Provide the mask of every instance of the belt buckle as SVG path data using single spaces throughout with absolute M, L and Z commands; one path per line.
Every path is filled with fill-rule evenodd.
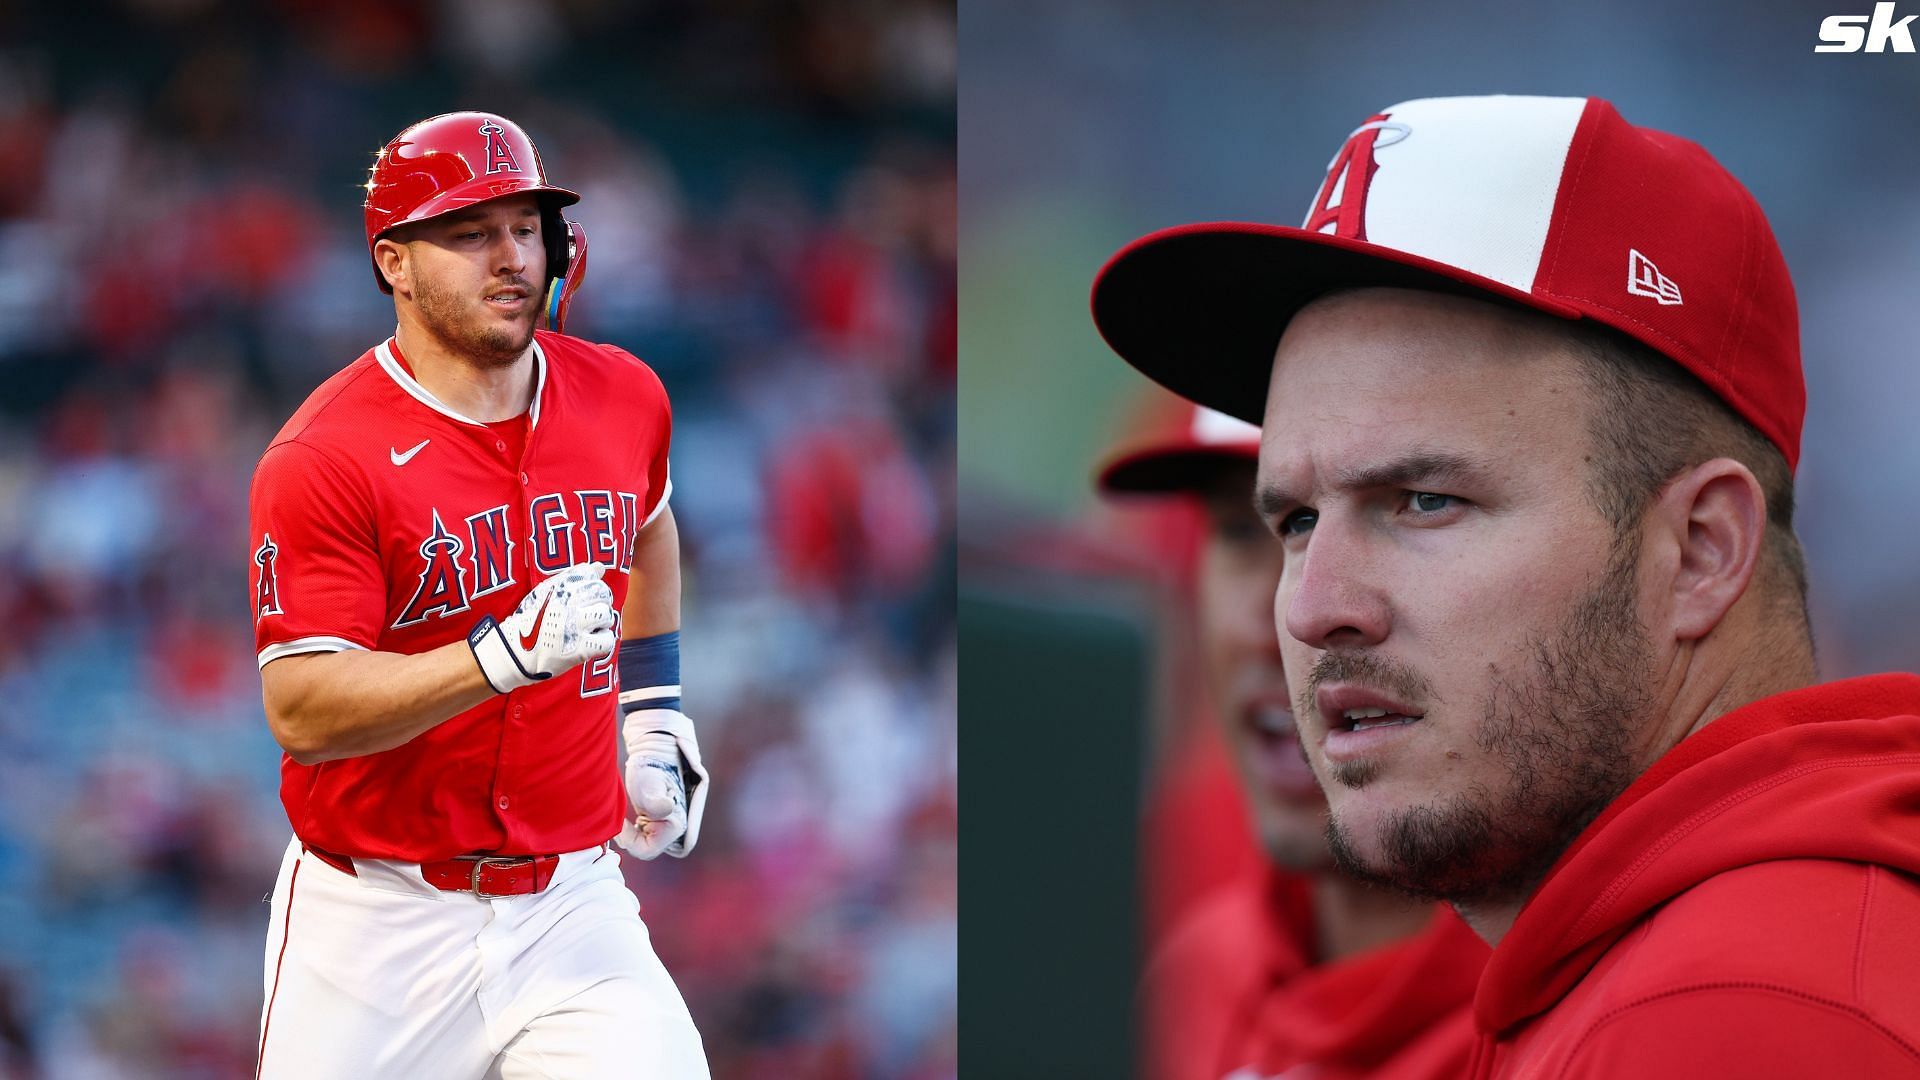
M 470 891 L 478 898 L 483 900 L 509 897 L 520 894 L 514 893 L 491 893 L 483 891 L 480 885 L 480 874 L 483 867 L 490 865 L 508 866 L 527 861 L 526 857 L 516 856 L 482 856 L 472 860 L 472 866 L 470 876 Z

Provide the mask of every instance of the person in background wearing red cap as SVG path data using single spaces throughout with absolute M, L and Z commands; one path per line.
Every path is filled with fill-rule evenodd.
M 1325 837 L 1326 801 L 1301 753 L 1269 602 L 1280 577 L 1281 554 L 1251 506 L 1260 429 L 1212 410 L 1191 408 L 1185 432 L 1124 450 L 1101 469 L 1097 486 L 1108 496 L 1150 495 L 1192 498 L 1204 507 L 1207 524 L 1196 580 L 1197 629 L 1210 703 L 1217 713 L 1267 863 L 1262 871 L 1217 891 L 1177 925 L 1150 964 L 1142 986 L 1148 1080 L 1218 1080 L 1279 1075 L 1304 1067 L 1323 1080 L 1351 1077 L 1457 1077 L 1472 1047 L 1467 1008 L 1488 949 L 1453 913 L 1358 881 L 1333 869 Z
M 271 901 L 257 1077 L 703 1078 L 709 1075 L 699 1035 L 641 920 L 610 841 L 645 860 L 694 848 L 708 783 L 691 724 L 679 710 L 680 569 L 667 460 L 672 415 L 660 379 L 633 355 L 558 332 L 585 267 L 585 234 L 559 213 L 579 196 L 549 184 L 536 148 L 519 126 L 496 114 L 461 111 L 412 124 L 376 155 L 363 207 L 374 280 L 394 300 L 398 330 L 317 388 L 264 451 L 251 490 L 253 606 L 266 716 L 283 753 L 281 794 L 294 832 Z
M 1095 282 L 1095 322 L 1122 358 L 1185 397 L 1263 425 L 1255 502 L 1284 554 L 1274 612 L 1308 759 L 1327 792 L 1335 857 L 1354 874 L 1451 903 L 1494 949 L 1475 995 L 1473 1077 L 1891 1076 L 1920 1074 L 1920 720 L 1920 677 L 1896 674 L 1817 683 L 1791 489 L 1805 404 L 1793 287 L 1763 212 L 1742 186 L 1693 142 L 1630 124 L 1600 99 L 1490 97 L 1407 101 L 1366 118 L 1336 154 L 1302 227 L 1230 223 L 1171 228 L 1123 248 Z

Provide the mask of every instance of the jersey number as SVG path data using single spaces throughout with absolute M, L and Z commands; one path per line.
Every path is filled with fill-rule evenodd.
M 584 698 L 607 694 L 613 689 L 618 655 L 617 644 L 615 651 L 605 656 L 582 665 L 582 682 L 580 694 Z M 620 641 L 621 617 L 617 611 L 614 616 L 613 629 L 616 642 Z

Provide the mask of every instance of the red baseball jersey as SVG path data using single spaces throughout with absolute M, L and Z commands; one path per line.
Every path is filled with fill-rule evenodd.
M 538 580 L 578 562 L 604 563 L 617 610 L 624 601 L 637 533 L 666 506 L 671 415 L 666 392 L 652 369 L 621 349 L 539 331 L 534 342 L 535 392 L 520 434 L 464 418 L 418 384 L 391 338 L 318 387 L 271 442 L 255 471 L 251 492 L 252 583 L 259 664 L 302 653 L 358 649 L 413 654 L 459 641 L 484 614 L 504 619 Z M 281 795 L 295 833 L 306 843 L 341 854 L 422 862 L 473 852 L 536 854 L 578 850 L 616 835 L 628 809 L 618 763 L 613 656 L 508 694 L 496 696 L 389 751 L 306 766 L 283 757 Z

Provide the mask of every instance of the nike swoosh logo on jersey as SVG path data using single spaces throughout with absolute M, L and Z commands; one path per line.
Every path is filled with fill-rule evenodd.
M 542 604 L 533 618 L 531 630 L 520 635 L 520 644 L 523 650 L 532 650 L 537 642 L 544 617 L 544 613 L 553 596 L 549 593 L 543 600 Z
M 418 445 L 403 453 L 390 448 L 390 459 L 395 466 L 404 466 L 422 449 L 431 441 L 430 438 L 422 440 Z

